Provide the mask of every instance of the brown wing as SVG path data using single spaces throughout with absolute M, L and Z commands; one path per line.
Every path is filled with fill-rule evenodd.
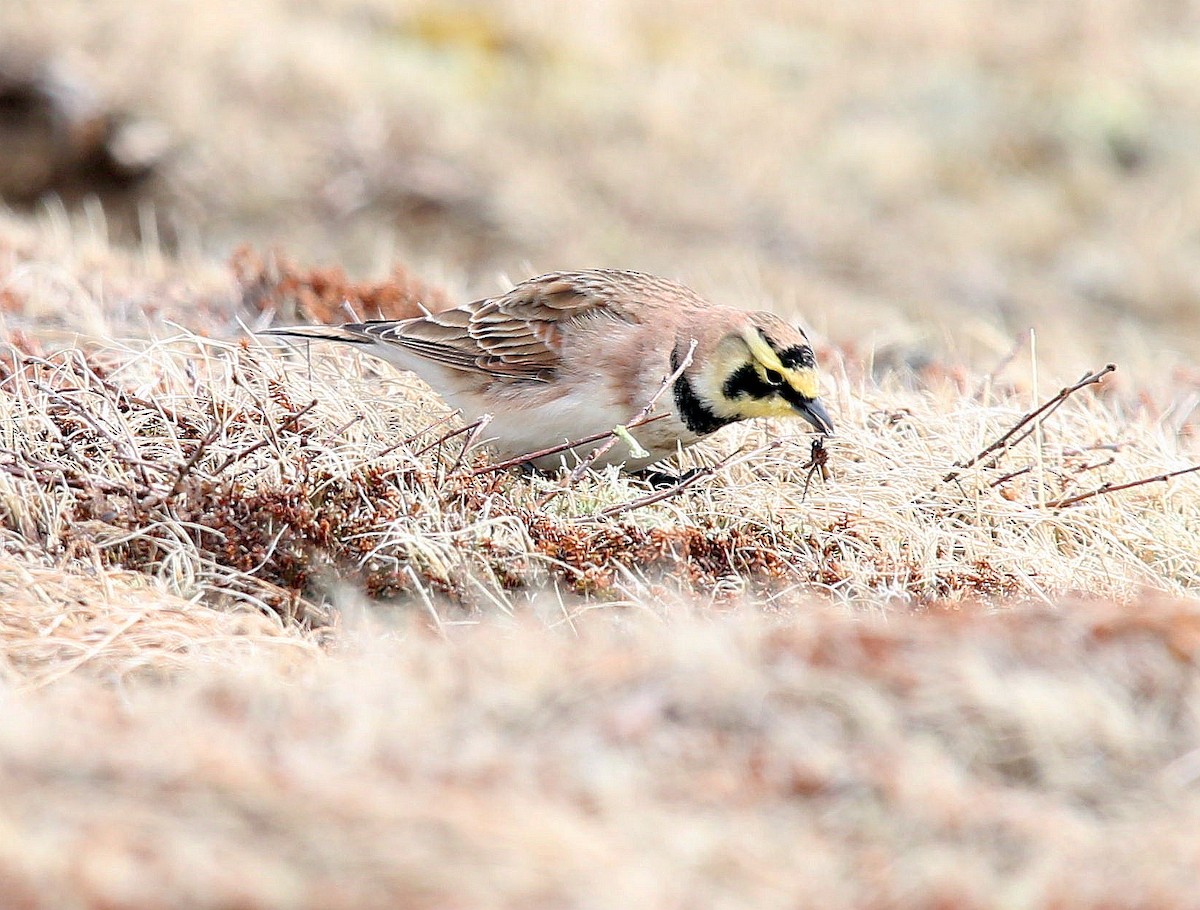
M 548 381 L 558 367 L 562 336 L 581 320 L 603 316 L 632 322 L 625 310 L 612 306 L 622 296 L 610 273 L 595 272 L 589 273 L 554 273 L 525 281 L 502 296 L 480 300 L 465 306 L 410 320 L 356 324 L 342 327 L 351 332 L 404 348 L 412 353 L 453 368 L 518 379 Z

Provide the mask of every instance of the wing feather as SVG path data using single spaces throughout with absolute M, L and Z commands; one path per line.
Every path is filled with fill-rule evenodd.
M 611 307 L 612 293 L 603 293 L 604 283 L 580 281 L 582 274 L 552 274 L 524 282 L 502 296 L 479 300 L 461 307 L 418 318 L 399 321 L 352 324 L 340 328 L 353 334 L 369 336 L 379 343 L 395 345 L 421 357 L 458 369 L 511 378 L 548 381 L 558 369 L 562 335 L 576 322 L 603 313 L 618 317 Z
M 636 325 L 647 317 L 638 309 L 650 301 L 667 300 L 676 305 L 703 305 L 694 293 L 678 285 L 640 273 L 596 270 L 570 273 L 552 273 L 525 281 L 503 295 L 479 300 L 460 307 L 412 319 L 349 324 L 336 329 L 345 340 L 370 340 L 378 344 L 393 345 L 414 355 L 459 370 L 518 379 L 549 381 L 559 369 L 563 338 L 584 321 L 601 317 Z

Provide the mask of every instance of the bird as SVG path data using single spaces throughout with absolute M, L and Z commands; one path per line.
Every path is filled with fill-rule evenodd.
M 726 426 L 746 419 L 800 417 L 822 434 L 833 434 L 833 423 L 819 396 L 819 380 L 814 352 L 804 332 L 775 314 L 713 304 L 680 283 L 638 271 L 596 269 L 552 272 L 525 280 L 505 293 L 409 319 L 273 328 L 259 334 L 347 343 L 419 377 L 470 420 L 489 414 L 489 442 L 501 455 L 516 457 L 610 431 L 630 421 L 661 388 L 665 415 L 632 431 L 642 452 L 617 444 L 594 463 L 595 468 L 616 465 L 629 472 L 642 471 Z M 535 469 L 551 472 L 563 466 L 562 451 L 530 460 Z M 669 391 L 663 383 L 678 371 Z M 587 455 L 591 445 L 574 454 Z

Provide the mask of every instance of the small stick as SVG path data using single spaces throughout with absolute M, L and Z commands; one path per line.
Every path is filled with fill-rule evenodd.
M 239 359 L 232 363 L 231 380 L 234 385 L 241 388 L 253 402 L 262 416 L 262 420 L 277 453 L 282 455 L 282 445 L 264 403 L 251 389 L 241 374 L 241 363 Z M 213 405 L 215 418 L 216 403 L 214 398 Z
M 264 437 L 264 438 L 244 449 L 227 457 L 213 472 L 214 477 L 220 475 L 233 464 L 245 458 L 274 441 L 278 444 L 278 438 Z M 318 404 L 318 400 L 313 400 L 301 410 L 289 415 L 283 422 L 296 420 L 311 410 Z
M 463 447 L 451 468 L 449 473 L 453 474 L 460 468 L 468 452 L 478 441 L 492 420 L 492 415 L 486 413 L 472 425 L 474 427 L 464 443 Z
M 417 432 L 394 443 L 372 456 L 367 460 L 377 460 L 404 446 L 414 442 L 422 436 L 443 425 L 459 415 L 461 411 L 455 410 Z
M 653 492 L 637 499 L 606 508 L 598 514 L 602 517 L 614 517 L 677 496 L 700 480 L 710 476 L 730 464 L 739 451 L 734 452 L 710 466 L 703 466 L 690 473 L 675 484 L 667 488 Z
M 457 436 L 464 434 L 472 434 L 481 424 L 485 427 L 492 419 L 490 415 L 486 415 L 478 420 L 459 428 L 449 431 L 414 453 L 414 456 L 420 456 L 425 454 L 433 449 L 442 445 Z
M 1031 422 L 1048 416 L 1073 394 L 1086 386 L 1100 382 L 1103 377 L 1116 370 L 1116 365 L 1111 363 L 1100 370 L 1088 373 L 1075 384 L 1062 389 L 1054 396 L 1038 407 L 1022 416 L 1012 427 L 996 440 L 967 461 L 955 463 L 955 468 L 942 478 L 941 483 L 947 483 L 956 479 L 966 470 L 974 466 L 998 451 L 1007 447 L 1014 436 Z M 1032 431 L 1032 429 L 1020 437 L 1017 442 L 1023 441 Z M 1001 456 L 997 455 L 992 464 Z
M 1018 477 L 1031 472 L 1033 468 L 1030 465 L 1004 475 L 989 485 L 993 488 L 999 486 Z
M 1035 456 L 1037 468 L 1037 476 L 1035 486 L 1035 490 L 1040 508 L 1045 508 L 1045 453 L 1044 420 L 1035 420 L 1031 426 L 1035 437 Z M 1032 374 L 1032 397 L 1035 401 L 1040 397 L 1036 331 L 1032 327 L 1029 331 L 1030 347 L 1030 359 Z
M 151 507 L 163 505 L 170 501 L 179 491 L 188 474 L 193 470 L 205 451 L 221 434 L 224 428 L 221 424 L 218 424 L 199 442 L 190 457 L 181 465 L 174 482 L 167 492 L 154 498 L 147 503 L 147 507 Z
M 318 399 L 314 399 L 309 403 L 297 411 L 289 413 L 280 423 L 280 428 L 284 429 L 287 423 L 296 423 L 296 428 L 295 432 L 299 430 L 298 420 L 316 407 L 319 403 Z
M 606 441 L 594 448 L 588 456 L 577 464 L 560 487 L 550 491 L 541 497 L 534 508 L 542 509 L 552 500 L 575 485 L 597 461 L 614 447 L 623 438 L 627 441 L 633 439 L 627 430 L 640 426 L 645 422 L 661 397 L 692 363 L 697 341 L 693 338 L 686 354 L 669 375 L 664 378 L 659 387 L 642 408 L 628 423 L 615 427 L 608 435 Z M 635 457 L 647 457 L 640 453 L 640 446 L 634 450 Z
M 1015 359 L 1024 345 L 1025 336 L 1018 336 L 1013 346 L 991 371 L 983 377 L 972 394 L 971 398 L 977 401 L 981 399 L 984 392 L 995 380 Z
M 71 399 L 64 391 L 51 388 L 34 380 L 30 385 L 65 406 L 79 417 L 98 434 L 110 443 L 114 455 L 136 469 L 142 484 L 148 488 L 151 484 L 147 471 L 147 462 L 140 457 L 140 452 L 132 436 L 127 440 L 121 440 L 92 413 Z
M 24 479 L 39 480 L 36 476 L 38 471 L 54 475 L 68 485 L 81 490 L 97 490 L 102 492 L 127 495 L 134 500 L 136 490 L 113 482 L 101 477 L 84 473 L 70 466 L 45 462 L 17 451 L 0 447 L 0 454 L 7 455 L 14 460 L 9 464 L 0 463 L 0 468 L 20 470 Z M 68 469 L 72 469 L 74 474 L 68 475 Z
M 658 389 L 635 416 L 621 427 L 614 429 L 607 441 L 597 447 L 572 470 L 566 481 L 567 488 L 579 481 L 598 459 L 602 457 L 615 446 L 621 435 L 620 430 L 628 430 L 642 425 L 653 410 L 662 396 L 680 377 L 687 368 L 691 365 L 698 342 L 693 338 L 685 355 L 671 373 L 663 379 Z
M 219 476 L 221 474 L 233 464 L 244 459 L 258 450 L 271 443 L 271 439 L 264 437 L 263 439 L 240 451 L 229 455 L 213 472 L 214 477 Z
M 1114 464 L 1116 460 L 1115 457 L 1110 455 L 1107 460 L 1085 465 L 1078 469 L 1077 474 L 1079 474 L 1094 470 Z
M 500 462 L 474 469 L 471 476 L 489 473 L 495 473 L 548 456 L 556 454 L 605 439 L 613 435 L 613 430 L 608 430 L 575 440 L 562 443 L 554 446 L 528 453 Z M 649 418 L 636 424 L 632 422 L 625 425 L 627 430 L 663 419 L 670 415 L 660 414 Z
M 634 500 L 606 508 L 593 517 L 614 517 L 676 496 L 702 479 L 713 475 L 724 469 L 776 448 L 782 444 L 783 439 L 776 439 L 765 445 L 747 452 L 739 448 L 712 465 L 699 467 L 671 487 L 656 491 Z
M 1047 503 L 1047 508 L 1064 508 L 1101 495 L 1105 495 L 1157 482 L 1165 482 L 1176 477 L 1200 471 L 1200 465 L 1195 465 L 1190 467 L 1149 477 L 1121 484 L 1104 484 L 1099 487 L 1088 492 Z
M 194 433 L 196 429 L 194 422 L 160 403 L 149 401 L 138 396 L 96 372 L 83 354 L 78 352 L 78 356 L 70 360 L 67 364 L 79 377 L 98 384 L 117 399 L 114 403 L 138 407 L 160 415 L 167 421 L 188 433 Z M 34 359 L 28 357 L 27 362 Z
M 351 427 L 363 419 L 362 413 L 354 416 L 348 421 L 333 431 L 330 435 L 331 439 L 338 437 Z
M 1119 452 L 1128 443 L 1122 442 L 1114 443 L 1099 443 L 1079 448 L 1075 448 L 1065 449 L 1062 454 L 1066 456 L 1079 456 L 1091 451 L 1104 451 Z

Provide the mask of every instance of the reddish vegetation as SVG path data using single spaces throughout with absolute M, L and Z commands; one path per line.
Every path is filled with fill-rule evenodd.
M 727 578 L 747 579 L 762 593 L 797 580 L 796 567 L 789 562 L 777 539 L 764 530 L 691 526 L 645 529 L 629 523 L 585 525 L 565 522 L 535 513 L 528 515 L 530 533 L 538 551 L 565 569 L 568 577 L 580 593 L 610 593 L 622 567 L 643 574 L 658 574 L 683 581 L 688 588 L 698 592 L 711 591 Z
M 436 312 L 449 308 L 453 303 L 445 291 L 425 282 L 400 265 L 396 267 L 389 280 L 381 282 L 352 282 L 340 267 L 302 269 L 281 253 L 261 254 L 244 245 L 234 253 L 230 264 L 241 290 L 243 304 L 254 312 L 276 314 L 281 321 L 301 321 L 326 324 L 336 324 L 357 320 L 413 318 L 426 310 Z

